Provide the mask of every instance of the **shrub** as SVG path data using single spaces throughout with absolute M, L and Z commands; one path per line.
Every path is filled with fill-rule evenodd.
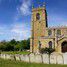
M 48 48 L 46 47 L 47 48 L 42 48 L 40 49 L 40 53 L 43 53 L 41 54 L 46 53 L 51 54 L 51 53 L 55 51 L 56 50 L 52 48 Z

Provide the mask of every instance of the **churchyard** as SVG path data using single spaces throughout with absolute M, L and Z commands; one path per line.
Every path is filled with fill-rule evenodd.
M 12 54 L 2 53 L 0 54 L 0 58 L 6 60 L 11 60 L 23 62 L 33 63 L 37 63 L 50 64 L 56 64 L 67 65 L 67 53 L 59 53 L 53 52 L 55 53 L 51 53 L 49 57 L 49 54 L 43 53 L 45 54 L 37 54 L 33 53 L 25 54 Z
M 0 67 L 67 67 L 67 65 L 60 65 L 58 64 L 59 65 L 55 64 L 46 64 L 34 63 L 28 63 L 19 61 L 7 60 L 0 59 Z

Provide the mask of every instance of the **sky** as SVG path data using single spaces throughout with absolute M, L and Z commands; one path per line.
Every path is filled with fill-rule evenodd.
M 7 41 L 14 39 L 18 40 L 22 40 L 27 39 L 31 36 L 31 30 L 30 32 L 31 28 L 31 15 L 32 11 L 31 13 L 32 7 L 32 3 L 36 9 L 38 7 L 37 2 L 37 0 L 6 0 L 0 0 L 0 41 L 6 40 Z M 39 1 L 42 3 L 45 2 L 46 4 L 47 15 L 48 21 L 48 25 L 49 27 L 58 26 L 67 26 L 67 18 L 66 20 L 67 16 L 67 0 L 38 0 Z

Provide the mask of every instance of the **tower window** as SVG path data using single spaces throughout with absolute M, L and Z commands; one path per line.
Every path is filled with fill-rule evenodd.
M 52 48 L 52 41 L 49 41 L 49 48 Z
M 61 35 L 61 30 L 57 30 L 57 35 Z
M 50 30 L 48 30 L 48 36 L 51 36 L 52 35 L 52 31 Z
M 40 14 L 38 12 L 36 15 L 36 20 L 40 20 Z

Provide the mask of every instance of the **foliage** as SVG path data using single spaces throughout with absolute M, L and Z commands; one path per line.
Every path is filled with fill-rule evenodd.
M 19 51 L 26 50 L 30 49 L 30 37 L 29 39 L 20 41 L 16 41 L 15 39 L 10 40 L 12 41 L 8 41 L 6 42 L 5 40 L 1 42 L 0 43 L 0 51 Z
M 47 48 L 42 48 L 40 51 L 40 53 L 43 53 L 41 54 L 45 53 L 49 54 L 49 65 L 50 63 L 50 54 L 56 50 L 52 48 L 49 48 L 45 47 Z
M 41 48 L 40 51 L 41 54 L 45 53 L 45 48 Z
M 50 54 L 55 51 L 55 49 L 49 48 L 45 47 L 47 48 L 42 48 L 40 51 L 40 53 L 43 53 L 41 54 L 46 53 Z
M 8 51 L 4 51 L 0 53 L 3 54 L 24 54 L 22 55 L 30 54 L 30 52 L 26 51 L 10 51 L 6 52 Z

